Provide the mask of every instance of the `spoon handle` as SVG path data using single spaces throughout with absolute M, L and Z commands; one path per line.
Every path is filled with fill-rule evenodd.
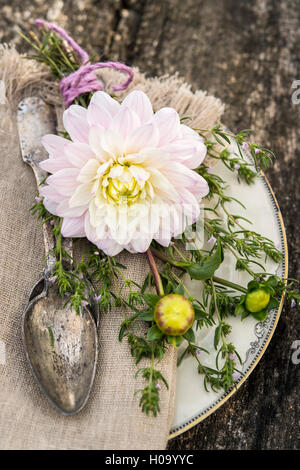
M 40 163 L 44 160 L 48 158 L 48 154 L 41 144 L 41 138 L 47 134 L 56 134 L 55 124 L 56 120 L 54 114 L 53 108 L 38 97 L 29 97 L 21 101 L 18 107 L 17 118 L 20 144 L 22 157 L 25 163 L 30 165 L 34 173 L 38 188 L 42 185 L 49 174 L 40 167 Z M 52 228 L 49 222 L 43 223 L 43 232 L 46 260 L 44 274 L 46 279 L 52 276 L 56 262 L 56 258 L 53 252 L 55 245 L 55 241 L 53 235 Z M 69 255 L 71 261 L 73 252 L 71 239 L 63 239 L 63 246 Z

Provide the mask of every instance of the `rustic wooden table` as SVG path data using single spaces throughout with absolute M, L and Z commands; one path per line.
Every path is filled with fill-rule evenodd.
M 277 158 L 274 168 L 267 173 L 279 202 L 286 225 L 289 247 L 290 277 L 299 278 L 299 233 L 300 143 L 300 104 L 292 104 L 293 82 L 300 79 L 300 0 L 97 0 L 0 0 L 0 42 L 13 40 L 19 50 L 25 47 L 16 33 L 35 18 L 40 17 L 56 22 L 67 29 L 89 53 L 100 55 L 103 59 L 120 60 L 136 66 L 152 75 L 179 72 L 194 89 L 201 88 L 222 99 L 227 105 L 223 121 L 231 129 L 237 131 L 244 128 L 256 128 L 256 142 L 274 149 Z M 170 441 L 168 449 L 298 449 L 297 435 L 299 422 L 298 394 L 297 387 L 299 367 L 291 361 L 292 343 L 300 338 L 299 319 L 296 310 L 285 307 L 271 343 L 259 364 L 241 389 L 222 407 L 204 421 L 186 433 Z

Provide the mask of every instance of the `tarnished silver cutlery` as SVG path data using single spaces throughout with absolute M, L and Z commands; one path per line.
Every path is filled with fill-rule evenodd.
M 94 381 L 98 352 L 98 344 L 97 329 L 98 315 L 93 309 L 93 302 L 84 308 L 80 315 L 61 297 L 55 283 L 50 282 L 56 261 L 52 252 L 54 245 L 51 225 L 47 221 L 43 226 L 46 261 L 43 276 L 34 286 L 29 297 L 29 302 L 24 312 L 22 320 L 22 331 L 25 353 L 34 376 L 41 389 L 52 404 L 59 412 L 65 415 L 73 415 L 83 408 L 87 401 Z M 42 148 L 41 139 L 44 134 L 55 133 L 55 120 L 52 108 L 38 97 L 29 97 L 19 103 L 17 119 L 22 157 L 24 161 L 32 167 L 39 186 L 48 174 L 39 167 L 39 163 L 47 157 L 47 152 Z M 72 239 L 63 239 L 64 248 L 72 255 Z

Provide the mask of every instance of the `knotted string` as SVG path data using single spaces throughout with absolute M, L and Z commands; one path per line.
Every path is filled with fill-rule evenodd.
M 133 79 L 134 74 L 132 68 L 120 62 L 99 62 L 94 64 L 88 63 L 89 57 L 86 51 L 83 50 L 67 33 L 64 29 L 46 21 L 38 19 L 34 23 L 39 26 L 45 26 L 59 35 L 62 39 L 66 40 L 73 50 L 77 53 L 80 58 L 81 64 L 80 68 L 62 79 L 60 83 L 60 90 L 63 96 L 66 107 L 69 107 L 71 104 L 79 95 L 93 91 L 103 90 L 103 86 L 94 72 L 95 70 L 103 68 L 110 68 L 129 75 L 128 78 L 122 85 L 113 85 L 112 88 L 114 91 L 118 91 L 126 89 Z

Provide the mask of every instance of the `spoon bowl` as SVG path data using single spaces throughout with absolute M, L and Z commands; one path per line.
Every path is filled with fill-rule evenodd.
M 98 342 L 94 319 L 89 309 L 85 307 L 81 314 L 77 314 L 69 304 L 65 306 L 65 299 L 61 298 L 56 286 L 48 286 L 37 296 L 30 301 L 24 313 L 22 326 L 23 338 L 27 358 L 34 376 L 41 389 L 55 408 L 64 415 L 73 415 L 82 409 L 88 398 L 94 379 L 97 360 Z

